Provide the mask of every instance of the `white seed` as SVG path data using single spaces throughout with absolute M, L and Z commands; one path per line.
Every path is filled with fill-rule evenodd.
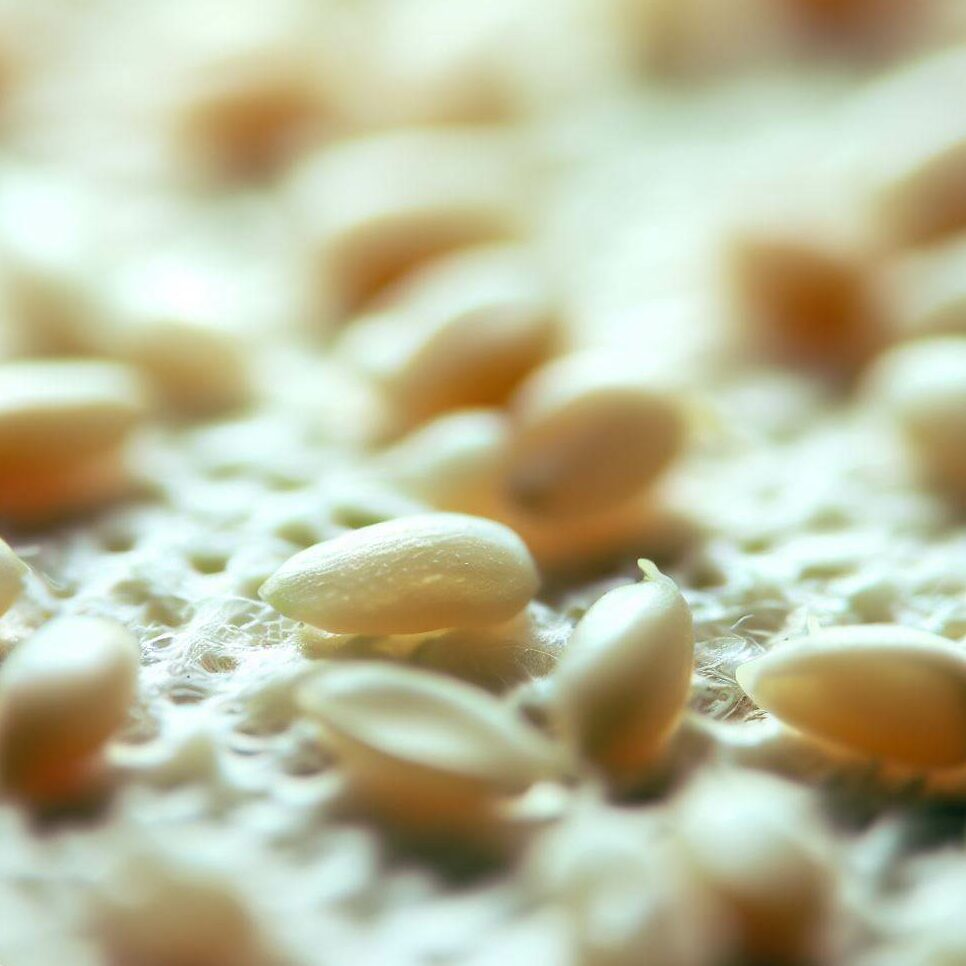
M 508 485 L 510 497 L 522 508 L 536 515 L 563 516 L 597 511 L 634 496 L 651 484 L 679 453 L 684 443 L 684 422 L 678 405 L 667 392 L 648 386 L 628 373 L 620 359 L 596 353 L 573 355 L 545 365 L 525 381 L 513 399 L 512 412 L 514 440 L 510 457 Z
M 738 668 L 738 683 L 758 705 L 811 738 L 846 751 L 920 769 L 944 768 L 966 763 L 966 657 L 945 638 L 906 627 L 886 624 L 830 628 L 780 647 Z
M 118 334 L 117 353 L 143 372 L 161 399 L 174 410 L 190 415 L 204 416 L 238 409 L 250 401 L 253 389 L 244 344 L 238 335 L 210 324 L 185 320 L 159 320 L 134 323 Z
M 333 664 L 309 680 L 299 691 L 299 704 L 305 713 L 323 724 L 326 736 L 356 782 L 377 799 L 385 795 L 387 803 L 425 804 L 427 813 L 450 806 L 456 799 L 468 802 L 492 796 L 520 792 L 535 781 L 559 772 L 560 760 L 552 745 L 504 704 L 482 690 L 444 676 L 378 662 Z
M 467 410 L 439 417 L 409 434 L 380 454 L 376 464 L 381 477 L 409 494 L 441 510 L 493 516 L 495 502 L 500 494 L 509 445 L 509 427 L 504 414 L 494 410 Z
M 882 401 L 891 412 L 920 462 L 923 474 L 954 497 L 966 500 L 966 337 L 949 336 L 900 345 L 881 357 L 869 377 L 869 394 Z
M 28 568 L 7 543 L 0 538 L 0 615 L 6 612 L 19 597 L 23 587 L 24 578 L 28 572 Z
M 683 712 L 688 695 L 693 664 L 694 639 L 690 609 L 672 580 L 648 563 L 645 582 L 613 589 L 598 600 L 579 621 L 559 661 L 553 680 L 556 696 L 554 703 L 560 730 L 577 752 L 615 777 L 633 777 L 652 761 Z
M 676 832 L 691 863 L 721 900 L 737 935 L 741 955 L 758 961 L 789 962 L 825 960 L 821 954 L 831 896 L 831 867 L 828 861 L 829 848 L 806 792 L 782 781 L 758 773 L 724 772 L 707 776 L 688 788 L 673 810 Z
M 261 596 L 285 615 L 336 633 L 388 634 L 419 633 L 453 627 L 479 627 L 508 620 L 524 608 L 538 588 L 538 576 L 528 550 L 512 530 L 492 521 L 464 515 L 439 513 L 415 515 L 380 523 L 344 534 L 294 555 L 262 586 Z
M 353 312 L 380 290 L 426 259 L 466 245 L 513 236 L 519 228 L 519 212 L 514 181 L 503 144 L 490 135 L 455 130 L 390 133 L 346 142 L 326 150 L 295 173 L 292 202 L 306 221 L 306 231 L 336 312 Z
M 355 367 L 373 378 L 388 397 L 395 423 L 408 427 L 447 410 L 502 404 L 525 375 L 552 353 L 558 323 L 536 269 L 523 251 L 502 246 L 473 250 L 433 262 L 384 295 L 382 311 L 362 318 L 349 327 L 340 346 L 341 353 Z
M 135 638 L 123 626 L 102 618 L 70 617 L 52 620 L 16 648 L 0 669 L 0 768 L 6 785 L 31 795 L 54 793 L 73 779 L 74 772 L 92 757 L 124 722 L 136 685 L 139 652 Z

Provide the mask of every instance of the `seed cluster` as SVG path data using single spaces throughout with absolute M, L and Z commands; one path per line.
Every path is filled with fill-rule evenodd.
M 966 495 L 966 36 L 943 0 L 904 5 L 884 0 L 406 0 L 201 1 L 190 17 L 168 4 L 46 1 L 0 21 L 0 549 L 0 962 L 135 966 L 268 966 L 565 963 L 593 966 L 959 962 L 963 956 L 962 817 L 966 788 L 966 586 L 962 518 Z M 814 74 L 833 51 L 846 67 Z

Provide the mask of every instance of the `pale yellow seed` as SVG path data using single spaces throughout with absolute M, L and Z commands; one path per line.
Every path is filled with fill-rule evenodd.
M 510 707 L 479 689 L 437 674 L 378 662 L 333 664 L 309 680 L 299 691 L 299 705 L 306 714 L 323 725 L 324 734 L 355 781 L 370 795 L 405 809 L 420 802 L 426 809 L 425 817 L 457 800 L 467 802 L 520 792 L 539 779 L 559 773 L 560 759 L 551 743 L 514 714 Z
M 966 657 L 945 638 L 907 627 L 886 624 L 829 628 L 783 646 L 738 668 L 738 682 L 756 704 L 809 737 L 842 750 L 919 769 L 952 767 L 966 762 Z
M 28 568 L 7 543 L 0 538 L 0 616 L 13 605 L 20 595 Z
M 706 777 L 686 790 L 673 812 L 676 834 L 694 868 L 723 903 L 744 956 L 767 962 L 811 961 L 821 955 L 831 898 L 831 867 L 828 861 L 828 845 L 805 792 L 789 784 L 757 773 L 724 772 Z
M 136 372 L 123 365 L 109 362 L 72 360 L 68 361 L 16 361 L 0 365 L 0 464 L 7 468 L 51 464 L 62 466 L 83 458 L 106 453 L 121 443 L 143 416 L 145 408 L 144 394 Z
M 920 463 L 923 475 L 956 498 L 966 501 L 966 337 L 950 336 L 900 345 L 881 357 L 869 377 L 869 395 L 882 402 L 894 417 Z
M 535 515 L 554 516 L 578 515 L 597 511 L 633 497 L 655 481 L 682 450 L 686 426 L 678 405 L 668 392 L 647 385 L 629 373 L 620 359 L 597 353 L 573 355 L 545 365 L 525 381 L 514 398 L 511 413 L 514 435 L 508 473 L 508 493 L 519 507 Z
M 76 769 L 99 750 L 124 721 L 135 690 L 138 664 L 138 645 L 132 634 L 117 622 L 93 617 L 67 617 L 51 621 L 18 646 L 0 668 L 0 772 L 8 786 L 31 795 L 46 796 L 71 783 Z
M 539 581 L 534 563 L 521 539 L 510 529 L 492 521 L 466 515 L 438 513 L 404 517 L 349 532 L 296 554 L 268 579 L 259 593 L 284 615 L 336 633 L 389 634 L 419 633 L 453 627 L 479 627 L 506 621 L 523 609 L 536 592 Z
M 894 310 L 899 337 L 943 336 L 948 335 L 966 336 L 966 273 L 962 270 L 966 262 L 966 244 L 960 236 L 955 236 L 950 243 L 932 246 L 924 251 L 917 251 L 894 260 L 887 266 L 884 275 L 885 294 Z
M 241 338 L 236 334 L 209 324 L 171 319 L 135 322 L 118 334 L 117 353 L 142 371 L 162 400 L 175 411 L 190 415 L 205 416 L 238 409 L 250 401 L 253 393 L 249 363 Z
M 645 582 L 611 590 L 598 600 L 579 621 L 562 655 L 553 677 L 556 716 L 563 735 L 579 754 L 616 778 L 634 777 L 653 760 L 683 712 L 689 691 L 693 662 L 694 638 L 690 609 L 673 581 L 647 562 Z
M 379 135 L 342 143 L 311 159 L 294 174 L 293 204 L 304 221 L 309 243 L 336 314 L 351 313 L 411 269 L 430 258 L 466 245 L 514 236 L 519 228 L 520 217 L 517 191 L 504 144 L 490 135 L 454 129 L 446 131 L 410 131 Z
M 466 410 L 439 417 L 414 431 L 380 454 L 376 462 L 378 472 L 382 478 L 411 496 L 425 501 L 437 509 L 490 516 L 494 515 L 494 505 L 501 491 L 510 438 L 506 417 L 497 410 Z
M 388 397 L 394 422 L 404 428 L 451 409 L 502 404 L 522 378 L 551 354 L 556 341 L 557 320 L 536 268 L 523 250 L 503 246 L 478 249 L 437 260 L 384 295 L 382 310 L 357 320 L 346 332 L 339 351 L 353 366 L 373 378 Z

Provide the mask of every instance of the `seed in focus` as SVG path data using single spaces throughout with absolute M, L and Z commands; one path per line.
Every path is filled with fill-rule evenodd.
M 561 358 L 540 368 L 522 384 L 511 404 L 513 436 L 508 473 L 508 495 L 520 508 L 537 516 L 560 517 L 592 513 L 633 497 L 655 481 L 683 449 L 686 425 L 679 407 L 668 392 L 650 387 L 628 373 L 620 361 L 594 352 Z
M 533 560 L 520 538 L 510 529 L 492 521 L 464 515 L 439 513 L 409 516 L 361 528 L 304 550 L 287 561 L 261 588 L 261 596 L 284 615 L 334 633 L 401 634 L 426 632 L 455 627 L 479 627 L 506 621 L 521 611 L 535 594 L 539 581 Z
M 617 779 L 633 778 L 653 760 L 685 709 L 693 665 L 694 637 L 690 609 L 672 580 L 647 561 L 645 581 L 606 592 L 581 618 L 564 650 L 553 677 L 558 724 L 563 736 L 580 755 Z
M 6 788 L 31 798 L 48 798 L 69 793 L 78 774 L 124 722 L 135 691 L 139 658 L 137 641 L 123 626 L 111 620 L 89 617 L 67 617 L 51 620 L 13 650 L 0 669 L 0 773 Z
M 783 646 L 738 668 L 738 682 L 754 702 L 784 723 L 812 738 L 849 752 L 919 769 L 946 768 L 966 763 L 966 659 L 946 638 L 898 625 L 863 625 L 827 629 Z

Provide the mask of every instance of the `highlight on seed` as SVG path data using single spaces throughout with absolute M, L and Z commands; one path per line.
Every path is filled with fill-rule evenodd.
M 25 577 L 28 572 L 27 566 L 4 540 L 0 537 L 0 616 L 10 609 L 19 597 L 22 591 Z
M 136 686 L 139 657 L 138 643 L 128 630 L 112 620 L 90 617 L 63 617 L 50 621 L 15 648 L 0 668 L 0 775 L 6 789 L 29 798 L 48 799 L 73 794 L 110 736 L 124 723 Z
M 646 576 L 643 582 L 617 588 L 603 595 L 579 620 L 552 676 L 554 717 L 563 737 L 579 756 L 619 781 L 636 778 L 654 760 L 685 709 L 693 667 L 694 635 L 690 609 L 674 582 L 649 561 L 641 561 Z
M 527 547 L 511 529 L 493 521 L 461 514 L 433 513 L 408 516 L 356 529 L 304 550 L 287 561 L 263 585 L 259 594 L 282 614 L 331 632 L 369 634 L 411 634 L 457 627 L 480 627 L 506 621 L 521 611 L 535 594 L 540 580 Z
M 439 674 L 381 662 L 361 661 L 331 664 L 305 682 L 298 691 L 298 703 L 304 713 L 323 727 L 323 740 L 331 746 L 352 780 L 373 805 L 406 811 L 407 818 L 425 821 L 460 802 L 469 807 L 493 798 L 521 792 L 540 779 L 560 774 L 562 758 L 551 742 L 517 716 L 511 707 L 483 690 Z
M 738 668 L 737 681 L 752 700 L 783 723 L 817 742 L 851 754 L 921 770 L 949 768 L 966 763 L 966 657 L 946 638 L 893 623 L 827 628 L 788 643 Z
M 520 508 L 536 516 L 563 517 L 592 513 L 632 498 L 653 483 L 682 451 L 685 439 L 685 423 L 679 404 L 668 391 L 647 384 L 628 370 L 622 359 L 592 351 L 569 355 L 544 365 L 523 382 L 511 402 L 510 412 L 513 435 L 508 471 L 507 494 Z

